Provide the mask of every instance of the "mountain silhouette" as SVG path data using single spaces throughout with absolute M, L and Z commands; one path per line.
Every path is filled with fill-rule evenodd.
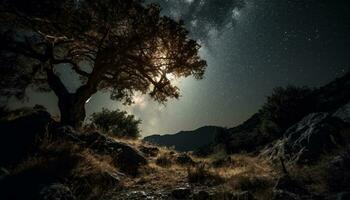
M 221 130 L 223 129 L 222 127 L 214 126 L 206 126 L 190 131 L 181 131 L 175 134 L 157 135 L 152 135 L 144 138 L 143 140 L 152 143 L 157 144 L 162 146 L 173 147 L 174 147 L 175 150 L 184 152 L 187 151 L 193 151 L 197 150 L 201 147 L 205 146 L 213 142 L 214 142 L 216 134 Z

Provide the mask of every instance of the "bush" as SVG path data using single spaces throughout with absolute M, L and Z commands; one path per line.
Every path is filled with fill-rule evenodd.
M 213 172 L 208 169 L 205 164 L 199 164 L 199 165 L 193 168 L 188 168 L 188 181 L 191 183 L 197 183 L 205 185 L 218 185 L 224 182 L 224 178 L 220 176 L 220 175 Z
M 292 125 L 299 121 L 301 118 L 315 110 L 315 99 L 314 90 L 307 87 L 286 86 L 286 88 L 280 87 L 275 88 L 271 96 L 267 97 L 267 102 L 265 103 L 260 111 L 261 118 L 260 131 L 264 133 L 272 136 L 276 134 L 279 135 Z
M 119 137 L 131 138 L 135 138 L 139 137 L 140 132 L 139 127 L 140 122 L 141 124 L 141 120 L 136 120 L 134 116 L 132 115 L 127 115 L 127 112 L 123 111 L 121 111 L 118 109 L 114 111 L 111 111 L 107 109 L 103 108 L 101 112 L 93 113 L 91 116 L 91 122 L 90 126 L 94 126 L 100 129 L 104 132 Z
M 167 167 L 171 166 L 172 162 L 171 159 L 168 158 L 168 156 L 164 155 L 161 156 L 156 159 L 156 164 L 159 166 L 163 167 Z

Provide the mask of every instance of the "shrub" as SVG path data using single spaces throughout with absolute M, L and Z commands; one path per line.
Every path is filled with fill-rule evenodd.
M 171 159 L 168 158 L 168 156 L 164 155 L 161 156 L 156 159 L 156 164 L 162 167 L 169 167 L 172 163 Z
M 272 95 L 267 98 L 267 102 L 265 103 L 260 111 L 261 118 L 260 131 L 266 134 L 274 136 L 275 134 L 279 135 L 292 125 L 299 121 L 301 118 L 315 110 L 314 106 L 315 104 L 314 90 L 307 87 L 286 86 L 288 87 L 278 87 L 274 89 Z
M 222 177 L 218 174 L 211 171 L 207 168 L 205 164 L 199 164 L 199 165 L 193 168 L 188 168 L 188 181 L 191 183 L 197 183 L 205 185 L 216 185 L 220 184 L 224 182 L 224 178 Z
M 92 114 L 91 117 L 91 122 L 93 123 L 89 125 L 91 126 L 95 126 L 100 129 L 104 132 L 118 137 L 131 138 L 135 138 L 139 137 L 140 130 L 139 129 L 139 125 L 141 122 L 140 120 L 136 120 L 134 116 L 132 115 L 127 115 L 127 112 L 118 110 L 111 111 L 107 109 L 103 108 L 102 112 L 97 112 Z

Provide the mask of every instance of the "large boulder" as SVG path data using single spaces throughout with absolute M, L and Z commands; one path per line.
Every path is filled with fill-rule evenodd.
M 26 157 L 29 153 L 34 151 L 36 147 L 35 143 L 37 138 L 47 133 L 47 128 L 48 124 L 52 121 L 51 117 L 49 113 L 45 111 L 37 111 L 33 110 L 33 111 L 24 115 L 9 121 L 0 121 L 0 161 L 1 165 L 14 164 L 19 162 Z
M 147 160 L 141 152 L 129 145 L 115 140 L 111 138 L 101 134 L 97 132 L 86 134 L 77 136 L 83 143 L 87 147 L 100 154 L 105 154 L 109 155 L 114 159 L 115 165 L 119 167 L 122 171 L 131 175 L 137 175 L 139 172 L 139 168 L 147 164 Z
M 140 167 L 146 165 L 148 162 L 143 153 L 134 148 L 126 143 L 120 142 L 114 139 L 102 134 L 98 132 L 87 133 L 83 134 L 79 133 L 69 126 L 60 126 L 56 127 L 51 127 L 50 132 L 53 138 L 60 138 L 68 140 L 85 147 L 90 149 L 96 153 L 101 154 L 108 155 L 112 157 L 115 165 L 122 171 L 131 175 L 138 175 Z
M 294 125 L 285 132 L 284 137 L 276 142 L 272 147 L 268 147 L 263 151 L 262 155 L 267 156 L 272 160 L 278 160 L 282 158 L 288 162 L 293 163 L 308 163 L 317 160 L 322 153 L 327 153 L 338 146 L 343 144 L 343 140 L 341 134 L 340 134 L 342 130 L 346 129 L 349 125 L 341 119 L 333 116 L 327 113 L 324 113 L 313 113 L 306 116 L 301 121 Z

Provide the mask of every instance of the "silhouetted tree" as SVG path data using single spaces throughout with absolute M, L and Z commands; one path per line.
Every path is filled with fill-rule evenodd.
M 132 138 L 136 138 L 139 137 L 139 133 L 140 133 L 139 127 L 138 127 L 141 122 L 140 120 L 136 120 L 134 116 L 132 115 L 128 115 L 127 112 L 118 110 L 111 111 L 107 109 L 103 108 L 101 112 L 97 112 L 92 114 L 91 117 L 91 121 L 93 125 L 100 129 L 105 133 L 111 134 L 120 137 Z
M 1 71 L 0 91 L 1 95 L 12 96 L 23 98 L 27 87 L 32 86 L 40 91 L 52 91 L 56 94 L 61 115 L 61 122 L 76 127 L 80 126 L 85 117 L 85 103 L 93 94 L 100 90 L 111 91 L 111 99 L 132 103 L 132 97 L 135 92 L 147 93 L 157 101 L 164 102 L 169 98 L 179 98 L 179 90 L 171 81 L 169 77 L 182 77 L 193 76 L 198 79 L 202 79 L 207 63 L 199 57 L 198 52 L 200 47 L 197 42 L 188 38 L 188 32 L 184 27 L 182 22 L 177 22 L 167 17 L 160 16 L 160 9 L 156 4 L 144 5 L 141 1 L 135 0 L 126 1 L 122 0 L 64 0 L 60 1 L 52 0 L 1 0 L 0 9 L 0 36 L 1 40 L 0 59 Z M 56 69 L 69 67 L 79 76 L 82 84 L 75 92 L 71 93 L 62 81 Z
M 288 87 L 278 87 L 274 89 L 272 94 L 267 97 L 267 102 L 265 103 L 260 111 L 261 121 L 261 128 L 263 133 L 272 134 L 280 134 L 284 132 L 289 127 L 297 122 L 303 117 L 307 114 L 315 110 L 315 106 L 316 102 L 314 94 L 314 90 L 307 87 L 286 86 Z

